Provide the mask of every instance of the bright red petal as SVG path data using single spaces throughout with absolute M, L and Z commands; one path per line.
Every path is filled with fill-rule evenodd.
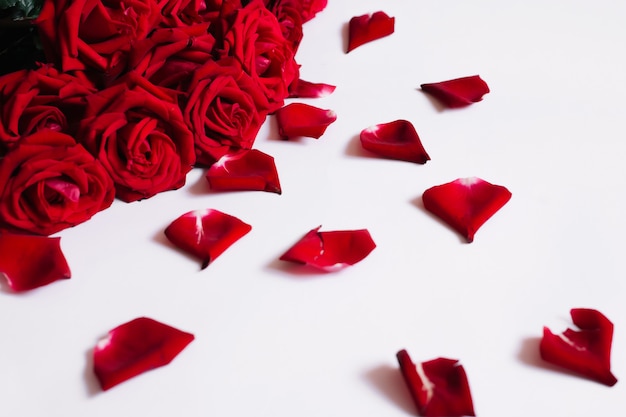
M 342 231 L 319 232 L 320 226 L 310 231 L 299 241 L 280 257 L 281 260 L 289 261 L 309 265 L 327 271 L 337 270 L 356 263 L 365 258 L 376 246 L 369 233 L 366 229 Z
M 472 398 L 465 370 L 458 360 L 453 359 L 439 358 L 422 363 L 414 364 L 406 350 L 402 350 L 397 353 L 400 368 L 408 388 L 421 416 L 426 417 L 436 417 L 475 416 Z
M 430 158 L 426 152 L 414 127 L 411 122 L 404 120 L 397 120 L 392 122 L 375 125 L 362 131 L 360 135 L 360 140 L 363 148 L 379 155 L 387 158 L 400 160 L 422 164 L 426 163 Z
M 573 371 L 591 379 L 609 386 L 615 385 L 617 380 L 610 370 L 610 361 L 613 330 L 613 325 L 599 310 L 579 308 L 570 311 L 573 322 L 580 330 L 567 329 L 563 334 L 555 335 L 548 328 L 544 327 L 540 348 L 541 357 L 546 361 Z
M 280 136 L 284 139 L 305 136 L 303 137 L 319 138 L 324 133 L 328 126 L 336 120 L 336 115 L 334 111 L 322 109 L 301 103 L 293 103 L 276 111 L 276 115 Z
M 421 89 L 427 93 L 432 95 L 449 108 L 455 108 L 467 106 L 473 103 L 481 101 L 484 95 L 490 92 L 488 85 L 477 75 L 465 77 L 441 82 L 422 84 Z
M 277 172 L 273 157 L 257 150 L 242 150 L 232 154 L 227 154 L 210 167 L 207 172 L 206 177 L 210 185 L 213 190 L 252 190 L 273 192 L 278 194 L 282 193 Z
M 60 237 L 54 237 L 23 235 L 1 232 L 0 237 L 0 273 L 4 274 L 11 289 L 17 292 L 29 290 L 46 285 L 60 279 L 67 279 L 71 277 L 71 272 L 60 247 Z
M 489 183 L 479 178 L 474 177 L 458 179 L 449 183 L 433 187 L 425 191 L 422 197 L 425 208 L 440 218 L 466 238 L 468 242 L 472 242 L 476 231 L 503 206 L 510 200 L 511 194 L 505 187 Z
M 394 34 L 395 18 L 387 16 L 384 12 L 379 11 L 369 15 L 365 15 L 354 17 L 349 21 L 349 36 L 347 53 L 364 44 L 389 35 Z
M 313 83 L 300 79 L 299 79 L 290 86 L 289 91 L 289 98 L 322 98 L 327 96 L 333 93 L 337 86 L 321 83 Z
M 123 324 L 110 331 L 106 337 L 98 342 L 93 353 L 93 366 L 94 372 L 103 390 L 107 390 L 133 377 L 150 370 L 169 364 L 194 338 L 192 334 L 184 332 L 149 318 L 142 317 Z
M 232 216 L 213 209 L 207 209 L 188 212 L 171 223 L 165 230 L 165 234 L 172 243 L 184 251 L 202 259 L 202 269 L 206 268 L 210 262 L 214 260 L 233 244 L 251 230 L 251 226 Z

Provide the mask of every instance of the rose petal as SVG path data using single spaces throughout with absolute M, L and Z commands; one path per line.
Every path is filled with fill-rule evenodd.
M 508 202 L 511 197 L 509 190 L 502 186 L 492 184 L 476 177 L 470 178 L 461 178 L 449 183 L 433 187 L 424 192 L 422 198 L 425 208 L 440 218 L 466 238 L 469 243 L 473 242 L 474 235 L 479 228 L 504 205 Z
M 336 115 L 335 111 L 322 109 L 301 103 L 292 103 L 276 111 L 276 115 L 280 136 L 285 139 L 301 136 L 314 138 L 318 138 L 324 133 L 328 126 L 336 120 Z
M 365 15 L 354 17 L 349 21 L 349 36 L 347 53 L 364 44 L 389 35 L 394 33 L 395 18 L 387 15 L 381 10 L 370 15 Z
M 434 417 L 475 416 L 472 398 L 466 374 L 462 365 L 455 359 L 439 358 L 425 362 L 414 364 L 406 350 L 402 350 L 396 353 L 404 379 L 421 416 L 428 417 Z
M 14 234 L 3 231 L 0 235 L 0 273 L 4 274 L 11 289 L 17 292 L 29 290 L 46 285 L 60 279 L 68 279 L 72 276 L 69 267 L 60 247 L 60 237 L 50 237 Z
M 181 216 L 170 224 L 165 230 L 165 234 L 172 243 L 184 251 L 202 259 L 202 270 L 233 244 L 251 230 L 251 226 L 232 216 L 213 209 L 191 211 Z
M 243 150 L 235 153 L 228 154 L 223 157 L 216 163 L 211 166 L 206 175 L 211 188 L 215 190 L 251 190 L 266 191 L 281 194 L 281 189 L 277 172 L 273 157 L 257 150 Z
M 568 329 L 561 334 L 555 335 L 548 328 L 544 327 L 540 348 L 541 357 L 548 362 L 568 369 L 591 379 L 609 386 L 615 385 L 617 380 L 610 370 L 610 361 L 613 330 L 613 324 L 602 313 L 593 309 L 577 308 L 570 311 L 573 323 L 581 329 L 579 331 Z
M 327 96 L 333 93 L 337 86 L 321 83 L 314 83 L 300 79 L 297 79 L 289 88 L 289 98 L 322 98 Z
M 432 95 L 449 108 L 455 108 L 467 106 L 473 103 L 481 101 L 484 95 L 490 92 L 489 88 L 485 81 L 481 79 L 477 74 L 473 76 L 465 77 L 441 82 L 422 84 L 421 89 L 425 92 Z
M 184 332 L 149 318 L 141 317 L 121 325 L 110 331 L 106 337 L 98 342 L 93 353 L 93 369 L 102 389 L 106 390 L 144 372 L 169 364 L 194 338 L 192 334 Z
M 379 155 L 387 158 L 400 160 L 422 164 L 426 163 L 430 158 L 426 152 L 412 123 L 405 120 L 397 120 L 389 123 L 379 124 L 363 130 L 360 135 L 360 140 L 363 148 Z
M 376 246 L 367 229 L 339 231 L 319 232 L 320 226 L 311 230 L 299 241 L 280 257 L 281 260 L 309 265 L 327 271 L 338 270 L 356 263 L 365 258 Z

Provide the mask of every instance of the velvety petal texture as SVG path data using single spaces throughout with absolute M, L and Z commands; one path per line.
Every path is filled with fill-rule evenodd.
M 471 243 L 477 230 L 502 207 L 510 200 L 512 193 L 503 186 L 493 184 L 476 177 L 462 178 L 448 183 L 430 188 L 423 193 L 422 198 L 425 208 L 440 218 L 467 239 Z
M 6 232 L 0 232 L 0 274 L 4 274 L 11 289 L 17 292 L 25 291 L 46 285 L 60 279 L 67 279 L 71 277 L 70 269 L 60 247 L 60 237 L 51 237 L 15 234 Z
M 336 90 L 336 86 L 322 83 L 314 83 L 300 79 L 297 79 L 289 88 L 289 98 L 320 98 L 325 97 L 331 94 Z
M 577 308 L 570 311 L 573 322 L 580 330 L 567 329 L 561 334 L 553 334 L 548 328 L 544 327 L 540 348 L 541 357 L 546 361 L 611 387 L 616 384 L 617 378 L 612 374 L 610 369 L 613 328 L 612 322 L 596 309 Z
M 465 77 L 439 82 L 422 84 L 420 89 L 436 98 L 447 107 L 452 108 L 464 107 L 477 102 L 481 101 L 484 95 L 491 91 L 485 81 L 481 79 L 477 74 L 473 76 Z
M 310 231 L 292 247 L 279 258 L 282 260 L 309 265 L 325 271 L 335 271 L 354 264 L 364 259 L 376 246 L 369 233 L 366 229 L 354 230 L 319 232 L 320 226 Z
M 347 53 L 364 44 L 387 36 L 394 33 L 395 25 L 395 18 L 389 16 L 381 10 L 370 15 L 357 16 L 352 18 L 349 23 L 349 36 Z
M 335 111 L 322 109 L 302 103 L 292 103 L 280 109 L 275 113 L 281 138 L 286 139 L 297 137 L 305 137 L 318 138 L 322 136 L 329 125 L 336 121 L 336 115 Z
M 363 130 L 360 134 L 360 140 L 363 148 L 386 158 L 400 160 L 422 164 L 426 163 L 430 158 L 425 150 L 415 129 L 412 123 L 406 120 L 397 120 L 387 123 L 379 124 Z
M 402 350 L 397 353 L 397 357 L 403 377 L 420 415 L 424 417 L 448 417 L 475 416 L 472 398 L 467 377 L 463 366 L 455 359 L 440 358 L 416 364 L 412 360 L 406 350 Z
M 251 226 L 235 217 L 213 209 L 191 211 L 181 216 L 170 224 L 165 230 L 165 234 L 172 243 L 184 251 L 202 260 L 202 270 L 233 244 L 251 230 Z
M 103 390 L 107 390 L 129 379 L 145 372 L 168 364 L 190 343 L 195 339 L 193 335 L 146 317 L 140 317 L 117 327 L 110 331 L 106 337 L 98 342 L 93 352 L 93 370 Z
M 241 150 L 241 151 L 223 156 L 219 161 L 211 166 L 207 172 L 206 177 L 210 185 L 211 189 L 228 191 L 236 190 L 266 191 L 281 194 L 281 188 L 275 164 L 273 157 L 257 150 Z

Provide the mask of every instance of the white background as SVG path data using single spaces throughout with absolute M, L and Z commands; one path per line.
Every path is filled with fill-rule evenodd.
M 279 141 L 275 121 L 270 118 L 257 138 L 256 148 L 275 156 L 284 194 L 256 192 L 211 193 L 200 170 L 191 171 L 185 188 L 131 204 L 118 202 L 86 223 L 58 234 L 73 274 L 72 279 L 19 295 L 0 291 L 0 414 L 4 416 L 229 416 L 282 417 L 405 416 L 417 414 L 398 370 L 395 353 L 405 347 L 417 362 L 442 356 L 459 359 L 467 371 L 477 415 L 483 417 L 620 416 L 626 409 L 626 275 L 623 258 L 626 233 L 626 149 L 623 120 L 626 98 L 626 3 L 612 0 L 581 1 L 407 0 L 330 0 L 327 8 L 304 27 L 305 37 L 297 57 L 303 79 L 337 85 L 335 93 L 323 99 L 298 101 L 337 111 L 338 119 L 319 140 Z M 144 315 L 194 334 L 196 338 L 170 365 L 142 375 L 101 393 L 91 371 L 90 353 L 97 340 L 117 325 Z M 537 344 L 545 324 L 558 333 L 570 325 L 569 310 L 575 306 L 600 309 L 615 325 L 612 370 L 620 381 L 612 388 L 556 370 L 538 359 Z M 423 209 L 420 194 L 429 187 L 472 175 L 509 188 L 514 197 L 478 231 L 471 245 Z M 173 248 L 163 237 L 163 229 L 181 213 L 210 207 L 235 215 L 254 228 L 202 272 L 200 262 Z M 363 262 L 335 274 L 312 273 L 276 259 L 305 233 L 320 224 L 323 230 L 368 228 L 378 246 Z M 403 118 L 413 122 L 432 160 L 425 165 L 379 159 L 361 151 L 357 136 L 364 127 Z M 420 84 L 479 74 L 492 89 L 482 102 L 460 110 L 445 110 L 418 89 Z M 395 34 L 345 54 L 347 23 L 351 17 L 380 10 L 396 18 Z

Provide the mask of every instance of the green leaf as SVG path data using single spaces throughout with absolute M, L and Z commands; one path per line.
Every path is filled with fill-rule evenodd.
M 12 19 L 19 19 L 36 17 L 40 12 L 43 0 L 0 0 L 0 9 L 10 12 L 9 15 Z

